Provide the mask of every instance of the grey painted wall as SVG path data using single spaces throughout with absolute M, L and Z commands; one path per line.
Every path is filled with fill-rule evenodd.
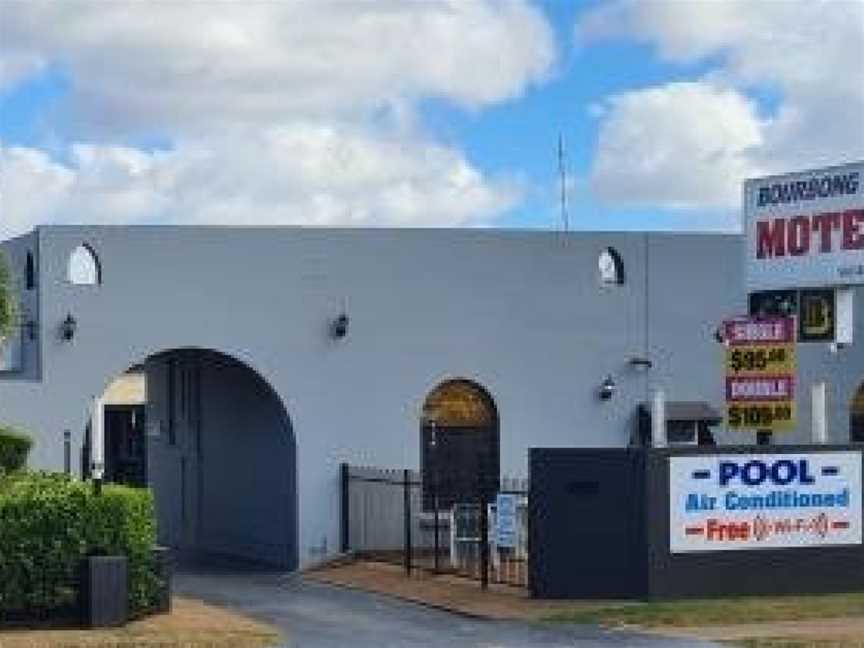
M 31 463 L 41 467 L 62 467 L 62 429 L 71 429 L 78 448 L 90 398 L 130 365 L 161 351 L 186 347 L 218 350 L 248 365 L 272 386 L 290 416 L 296 441 L 301 563 L 314 560 L 322 546 L 338 547 L 338 464 L 417 467 L 419 460 L 419 415 L 425 395 L 440 381 L 457 376 L 478 381 L 494 397 L 500 416 L 502 474 L 525 474 L 529 446 L 622 446 L 630 439 L 635 408 L 654 386 L 664 386 L 670 399 L 701 399 L 722 406 L 721 348 L 710 336 L 721 317 L 744 311 L 742 243 L 738 236 L 617 233 L 556 233 L 477 230 L 354 230 L 289 228 L 51 227 L 3 246 L 34 245 L 39 253 L 39 333 L 35 346 L 42 358 L 40 373 L 0 377 L 2 418 L 28 427 L 38 435 Z M 832 437 L 842 442 L 848 435 L 848 402 L 864 373 L 864 347 L 860 344 L 831 357 L 823 346 L 801 352 L 801 389 L 818 376 L 831 377 Z M 99 287 L 71 286 L 66 280 L 67 257 L 83 241 L 99 253 L 104 281 Z M 621 253 L 628 281 L 621 287 L 599 286 L 596 257 L 610 244 Z M 328 324 L 345 306 L 350 317 L 349 335 L 338 341 L 328 337 Z M 71 344 L 58 340 L 57 326 L 70 311 L 79 320 L 78 333 Z M 610 403 L 597 400 L 596 388 L 608 373 L 618 382 L 619 392 Z M 806 398 L 800 400 L 801 430 L 784 438 L 791 442 L 805 439 L 809 413 Z M 650 356 L 655 367 L 647 371 L 628 366 L 628 358 Z M 864 339 L 864 315 L 858 317 L 858 340 Z

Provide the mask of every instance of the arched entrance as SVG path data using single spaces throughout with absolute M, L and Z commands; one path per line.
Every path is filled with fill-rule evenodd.
M 436 495 L 438 509 L 446 509 L 477 492 L 481 483 L 496 489 L 500 479 L 500 441 L 498 413 L 493 400 L 485 389 L 470 380 L 456 379 L 441 383 L 430 392 L 424 403 L 421 421 L 421 469 L 424 476 L 423 505 L 426 510 L 434 508 Z
M 864 383 L 862 383 L 854 396 L 850 405 L 850 441 L 857 443 L 864 443 Z
M 279 396 L 254 369 L 232 357 L 212 350 L 183 348 L 153 354 L 108 387 L 105 415 L 106 476 L 130 473 L 111 469 L 123 461 L 110 457 L 115 448 L 132 448 L 139 442 L 145 447 L 146 484 L 152 488 L 157 510 L 159 542 L 177 549 L 181 556 L 217 555 L 269 564 L 295 570 L 298 561 L 297 528 L 296 449 L 291 422 Z M 139 376 L 144 385 L 144 424 L 139 415 L 132 426 L 124 424 L 123 384 L 135 385 L 130 376 Z

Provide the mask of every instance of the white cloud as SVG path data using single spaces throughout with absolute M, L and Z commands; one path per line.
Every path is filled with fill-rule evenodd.
M 69 162 L 56 161 L 38 149 L 0 146 L 0 202 L 3 212 L 0 237 L 21 232 L 36 222 L 75 223 L 136 223 L 143 222 L 239 224 L 378 225 L 473 225 L 486 223 L 520 199 L 517 182 L 486 178 L 457 151 L 420 139 L 407 140 L 369 134 L 356 129 L 328 125 L 296 124 L 255 131 L 232 132 L 216 139 L 182 141 L 171 151 L 148 152 L 121 146 L 82 144 L 73 145 Z
M 515 98 L 549 75 L 557 54 L 554 36 L 542 13 L 527 0 L 383 0 L 352 2 L 341 0 L 239 1 L 28 0 L 3 2 L 0 20 L 0 91 L 49 64 L 69 79 L 61 109 L 47 120 L 58 155 L 49 155 L 36 148 L 0 147 L 0 234 L 10 234 L 42 222 L 130 223 L 139 222 L 261 224 L 458 225 L 485 223 L 518 202 L 520 191 L 513 179 L 488 178 L 458 150 L 435 142 L 418 118 L 417 103 L 425 98 L 441 98 L 470 110 Z M 150 152 L 125 145 L 140 138 L 167 142 L 170 150 Z
M 752 102 L 736 92 L 703 82 L 681 82 L 615 96 L 609 100 L 606 115 L 600 126 L 597 151 L 592 170 L 592 185 L 599 198 L 613 202 L 658 205 L 676 208 L 735 204 L 740 197 L 739 180 L 755 171 L 749 159 L 753 150 L 762 144 L 762 126 Z
M 358 2 L 339 0 L 297 0 L 273 2 L 163 0 L 158 2 L 72 0 L 54 1 L 4 2 L 0 47 L 33 50 L 67 70 L 74 80 L 71 91 L 78 118 L 98 132 L 180 126 L 187 130 L 227 123 L 280 123 L 296 118 L 367 115 L 425 97 L 442 97 L 469 108 L 518 97 L 528 85 L 544 80 L 555 58 L 554 36 L 542 13 L 524 0 L 382 0 Z
M 626 92 L 609 99 L 593 172 L 597 185 L 609 188 L 614 179 L 609 175 L 619 164 L 633 164 L 621 155 L 656 161 L 658 144 L 662 150 L 687 152 L 698 163 L 718 154 L 718 134 L 709 131 L 716 126 L 727 140 L 716 166 L 703 165 L 700 170 L 715 177 L 697 184 L 680 183 L 677 190 L 669 186 L 667 176 L 658 172 L 632 185 L 606 194 L 612 199 L 633 202 L 651 202 L 663 205 L 735 206 L 741 182 L 748 174 L 783 171 L 864 158 L 864 18 L 864 2 L 858 0 L 755 2 L 748 0 L 653 0 L 649 2 L 619 0 L 585 14 L 577 26 L 577 40 L 586 46 L 598 39 L 622 37 L 653 44 L 663 60 L 674 63 L 709 63 L 710 71 L 697 81 L 704 90 L 668 106 L 682 127 L 672 129 L 657 108 L 659 98 L 681 97 L 678 83 Z M 655 136 L 635 141 L 629 152 L 617 147 L 630 132 L 646 133 L 659 128 L 665 132 L 662 142 Z M 758 115 L 749 98 L 767 94 L 777 96 L 779 105 Z

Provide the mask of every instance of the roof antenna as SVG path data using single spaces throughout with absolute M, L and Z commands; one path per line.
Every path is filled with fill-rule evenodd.
M 565 151 L 563 134 L 559 132 L 558 145 L 558 161 L 560 181 L 560 214 L 564 233 L 569 231 L 569 218 L 567 204 L 566 179 Z

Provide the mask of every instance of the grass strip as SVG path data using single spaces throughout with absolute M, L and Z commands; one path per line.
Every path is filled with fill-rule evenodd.
M 846 617 L 864 617 L 864 593 L 800 596 L 743 597 L 729 598 L 697 599 L 674 601 L 655 601 L 621 604 L 611 604 L 599 607 L 587 607 L 577 604 L 571 609 L 558 610 L 543 617 L 546 621 L 571 623 L 600 624 L 609 626 L 632 625 L 647 627 L 693 627 L 713 625 L 726 625 Z
M 76 629 L 36 630 L 16 630 L 0 631 L 0 648 L 264 648 L 277 645 L 283 640 L 277 628 L 231 611 L 192 600 L 177 598 L 170 614 L 158 615 L 135 621 L 122 628 L 85 630 Z
M 734 645 L 740 648 L 864 648 L 864 638 L 851 638 L 825 640 L 802 638 L 768 638 L 750 639 L 735 643 Z

